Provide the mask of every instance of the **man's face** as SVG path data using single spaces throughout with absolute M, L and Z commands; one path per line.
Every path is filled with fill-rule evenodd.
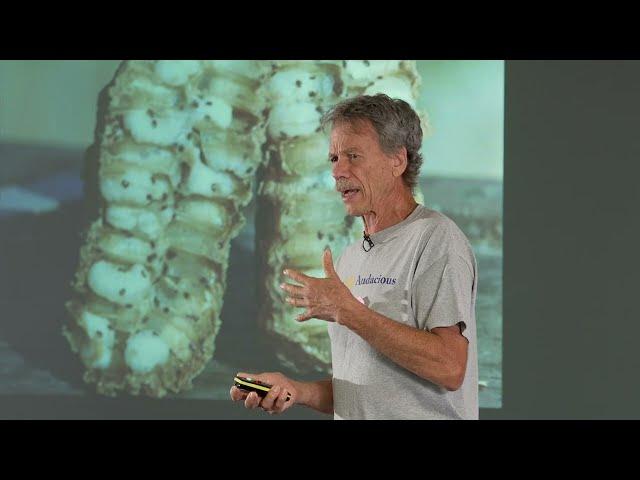
M 381 150 L 377 133 L 369 121 L 361 121 L 354 125 L 344 122 L 336 124 L 332 130 L 331 135 L 329 158 L 332 168 L 332 174 L 336 182 L 336 188 L 342 196 L 343 201 L 348 215 L 361 216 L 370 212 L 383 210 L 393 186 L 398 179 L 392 175 L 392 158 Z

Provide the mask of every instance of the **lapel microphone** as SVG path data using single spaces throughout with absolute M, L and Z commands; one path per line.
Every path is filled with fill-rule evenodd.
M 366 231 L 363 231 L 363 238 L 362 247 L 365 252 L 367 252 L 371 250 L 374 246 L 375 245 L 371 239 L 369 235 L 367 235 Z M 368 245 L 368 249 L 365 245 L 365 241 Z

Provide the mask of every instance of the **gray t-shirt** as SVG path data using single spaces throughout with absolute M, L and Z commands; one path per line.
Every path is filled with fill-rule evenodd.
M 349 329 L 336 323 L 329 324 L 332 354 L 334 409 L 334 419 L 478 419 L 478 381 L 475 309 L 477 286 L 477 263 L 468 239 L 452 220 L 440 213 L 419 204 L 404 221 L 369 236 L 376 246 L 365 252 L 360 241 L 346 247 L 336 263 L 336 272 L 357 298 L 371 309 L 405 325 L 428 331 L 436 327 L 452 326 L 463 322 L 463 334 L 469 341 L 466 371 L 461 389 L 450 391 L 418 376 L 390 360 Z

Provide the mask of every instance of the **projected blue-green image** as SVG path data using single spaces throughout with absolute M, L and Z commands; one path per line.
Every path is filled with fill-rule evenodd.
M 407 101 L 424 121 L 423 162 L 415 200 L 450 217 L 469 238 L 478 262 L 477 328 L 480 408 L 502 407 L 502 215 L 504 63 L 500 61 L 344 61 L 227 61 L 0 61 L 0 221 L 3 264 L 0 289 L 4 306 L 0 332 L 0 395 L 98 395 L 226 400 L 236 372 L 278 371 L 300 380 L 324 378 L 331 374 L 331 349 L 325 320 L 294 321 L 299 310 L 285 303 L 280 285 L 284 268 L 294 268 L 314 277 L 323 277 L 322 252 L 328 245 L 336 259 L 348 244 L 362 240 L 362 219 L 347 216 L 327 160 L 329 134 L 319 126 L 321 117 L 331 106 L 354 95 L 383 93 Z

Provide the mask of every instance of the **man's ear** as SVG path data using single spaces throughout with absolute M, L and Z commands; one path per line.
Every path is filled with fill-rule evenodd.
M 391 156 L 392 162 L 392 170 L 394 177 L 398 177 L 402 175 L 406 169 L 408 161 L 407 156 L 407 152 L 406 147 L 403 146 L 395 153 Z

